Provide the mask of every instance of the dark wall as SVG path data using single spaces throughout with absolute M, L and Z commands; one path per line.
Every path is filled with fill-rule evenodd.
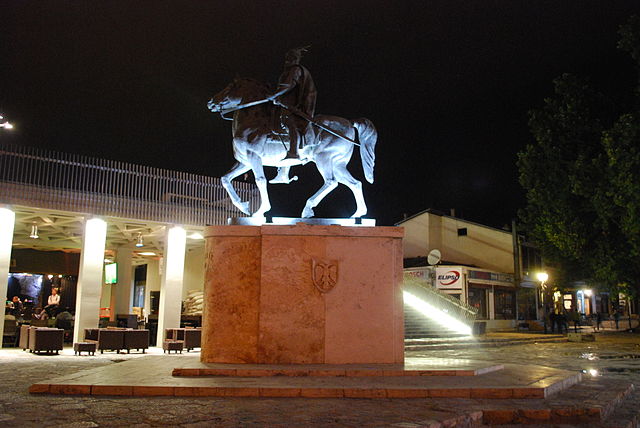
M 12 248 L 10 272 L 20 273 L 23 272 L 45 274 L 53 274 L 72 275 L 77 276 L 79 271 L 79 265 L 80 253 L 67 253 L 59 251 L 41 251 L 30 249 L 20 249 Z

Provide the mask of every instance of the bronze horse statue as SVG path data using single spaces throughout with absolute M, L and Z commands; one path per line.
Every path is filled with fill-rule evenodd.
M 221 180 L 234 205 L 244 213 L 250 216 L 249 201 L 242 201 L 233 187 L 232 180 L 252 169 L 261 197 L 261 204 L 252 217 L 264 217 L 265 213 L 271 209 L 263 166 L 279 167 L 279 178 L 282 172 L 286 173 L 287 180 L 280 179 L 272 182 L 286 183 L 293 181 L 288 178 L 289 166 L 314 162 L 325 182 L 320 189 L 308 199 L 300 217 L 306 218 L 314 216 L 313 208 L 340 183 L 344 184 L 353 192 L 356 202 L 356 210 L 351 217 L 363 217 L 367 211 L 362 190 L 362 183 L 354 178 L 346 168 L 354 150 L 354 145 L 360 145 L 361 158 L 365 179 L 372 184 L 377 136 L 377 131 L 371 122 L 364 118 L 351 121 L 340 117 L 324 115 L 317 115 L 312 119 L 317 125 L 308 127 L 306 134 L 307 143 L 300 151 L 300 160 L 293 163 L 284 160 L 288 147 L 288 135 L 279 126 L 279 107 L 273 105 L 268 97 L 270 92 L 267 86 L 255 80 L 237 78 L 208 102 L 209 110 L 223 115 L 233 112 L 233 124 L 232 128 L 234 156 L 237 162 Z

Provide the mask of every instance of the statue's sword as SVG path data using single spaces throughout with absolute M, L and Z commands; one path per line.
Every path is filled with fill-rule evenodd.
M 326 126 L 321 124 L 314 120 L 307 114 L 293 107 L 288 106 L 283 104 L 276 100 L 273 103 L 282 107 L 296 115 L 306 120 L 315 126 L 333 135 L 343 139 L 355 145 L 360 147 L 360 144 L 353 140 Z

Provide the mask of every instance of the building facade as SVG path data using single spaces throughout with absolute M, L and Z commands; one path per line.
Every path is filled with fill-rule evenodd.
M 97 328 L 101 318 L 115 321 L 119 315 L 137 314 L 156 320 L 158 338 L 166 328 L 180 327 L 183 300 L 195 290 L 202 290 L 204 283 L 204 227 L 211 224 L 226 224 L 227 218 L 243 216 L 231 203 L 219 179 L 140 165 L 32 148 L 0 145 L 0 279 L 0 294 L 10 299 L 16 294 L 35 306 L 43 307 L 52 287 L 60 290 L 61 302 L 75 313 L 74 341 L 81 340 L 84 328 Z M 254 208 L 259 204 L 259 195 L 253 183 L 236 183 L 237 193 Z
M 512 232 L 494 228 L 443 214 L 434 210 L 427 210 L 397 223 L 405 229 L 404 249 L 405 271 L 429 280 L 434 287 L 478 309 L 478 319 L 486 321 L 488 330 L 505 330 L 515 328 L 518 320 L 536 318 L 536 288 L 540 283 L 519 281 L 538 268 L 541 259 L 533 257 L 532 247 L 522 250 L 521 237 L 515 236 Z M 433 266 L 428 266 L 427 257 L 434 250 L 438 250 L 441 259 Z

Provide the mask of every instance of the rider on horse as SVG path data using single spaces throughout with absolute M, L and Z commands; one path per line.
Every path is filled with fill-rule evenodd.
M 299 115 L 293 112 L 297 111 L 303 113 L 306 117 L 313 118 L 315 110 L 317 92 L 309 70 L 300 64 L 302 54 L 308 49 L 305 47 L 290 49 L 285 56 L 285 62 L 284 69 L 279 79 L 277 91 L 269 97 L 276 105 L 282 106 L 280 117 L 282 125 L 288 130 L 290 146 L 285 160 L 291 160 L 292 164 L 299 162 L 298 150 L 303 148 L 306 144 L 306 136 L 311 133 L 311 124 Z
M 292 95 L 294 102 L 308 111 L 286 106 L 291 113 L 286 115 L 290 120 L 293 113 L 313 126 L 307 144 L 300 152 L 302 159 L 294 163 L 300 165 L 310 162 L 315 164 L 324 181 L 323 185 L 306 202 L 300 217 L 306 218 L 314 216 L 313 208 L 328 194 L 340 184 L 347 186 L 353 194 L 356 201 L 356 209 L 351 217 L 363 217 L 367 211 L 360 181 L 353 177 L 347 167 L 355 149 L 358 145 L 365 180 L 373 184 L 377 132 L 371 121 L 365 118 L 351 120 L 329 115 L 310 116 L 315 98 L 315 92 L 305 79 L 304 69 L 298 64 L 301 54 L 300 50 L 294 50 L 288 63 L 289 73 L 284 73 L 280 90 L 270 91 L 267 86 L 253 79 L 236 79 L 208 101 L 209 110 L 223 115 L 233 112 L 232 143 L 236 162 L 227 174 L 220 179 L 232 202 L 241 212 L 261 219 L 271 209 L 264 167 L 279 167 L 278 177 L 270 182 L 289 183 L 297 178 L 288 178 L 290 163 L 284 160 L 289 148 L 278 140 L 278 134 L 273 123 L 276 116 L 280 117 L 280 111 L 262 104 L 281 98 L 286 99 Z M 260 205 L 255 209 L 236 192 L 232 180 L 250 170 L 253 172 L 260 195 Z M 290 131 L 297 132 L 292 138 L 295 151 L 297 141 L 306 130 L 293 127 Z M 303 128 L 309 128 L 306 123 Z

